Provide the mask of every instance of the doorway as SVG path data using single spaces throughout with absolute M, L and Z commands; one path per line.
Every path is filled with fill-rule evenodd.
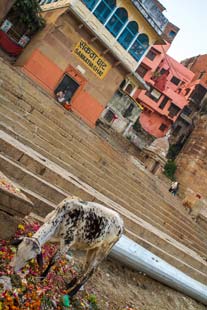
M 80 86 L 73 78 L 66 74 L 65 74 L 61 81 L 57 87 L 54 92 L 56 96 L 56 98 L 58 98 L 58 94 L 62 93 L 64 97 L 64 102 L 70 102 L 75 93 L 79 87 Z M 62 101 L 57 100 L 60 102 Z

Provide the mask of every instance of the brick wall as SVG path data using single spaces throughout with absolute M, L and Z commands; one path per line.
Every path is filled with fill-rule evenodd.
M 169 43 L 172 43 L 180 29 L 175 25 L 170 22 L 168 22 L 167 26 L 165 28 L 163 36 L 164 40 L 165 40 Z M 172 31 L 176 34 L 174 36 L 170 36 L 170 32 Z
M 193 80 L 201 79 L 203 83 L 207 86 L 207 54 L 203 55 L 199 55 L 182 61 L 182 64 L 188 68 L 193 72 L 195 73 L 195 76 Z

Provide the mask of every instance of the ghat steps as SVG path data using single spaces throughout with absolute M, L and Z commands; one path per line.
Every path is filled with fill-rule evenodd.
M 207 262 L 202 258 L 207 256 L 205 239 L 207 234 L 186 215 L 178 201 L 168 193 L 166 187 L 157 180 L 134 165 L 127 154 L 118 152 L 105 141 L 99 137 L 95 130 L 91 130 L 75 117 L 64 110 L 51 98 L 42 92 L 16 70 L 2 62 L 0 76 L 1 89 L 0 94 L 0 170 L 18 183 L 23 191 L 34 203 L 33 212 L 44 217 L 51 210 L 55 208 L 56 204 L 69 195 L 75 195 L 87 200 L 100 202 L 118 211 L 124 218 L 127 235 L 140 244 L 184 272 L 203 283 L 207 283 Z

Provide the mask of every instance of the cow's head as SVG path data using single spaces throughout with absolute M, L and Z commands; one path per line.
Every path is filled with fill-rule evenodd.
M 23 238 L 15 240 L 11 244 L 18 246 L 18 248 L 16 254 L 12 260 L 10 265 L 13 267 L 15 272 L 19 271 L 22 268 L 26 265 L 28 261 L 36 257 L 38 263 L 41 268 L 43 264 L 43 259 L 41 249 L 41 247 L 37 239 L 34 238 L 24 237 Z

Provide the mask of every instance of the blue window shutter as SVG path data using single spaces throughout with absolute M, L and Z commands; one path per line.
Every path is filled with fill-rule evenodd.
M 133 44 L 129 50 L 129 52 L 135 59 L 135 60 L 139 61 L 140 59 L 148 48 L 149 46 L 149 39 L 147 35 L 145 34 L 140 34 Z
M 124 26 L 128 19 L 128 14 L 126 10 L 127 9 L 122 8 L 118 8 L 114 13 L 106 25 L 106 27 L 112 34 L 112 35 L 116 37 Z
M 100 22 L 104 24 L 109 16 L 116 6 L 116 1 L 114 0 L 102 0 L 97 7 L 93 13 L 98 18 Z
M 137 34 L 139 29 L 138 26 L 138 24 L 134 21 L 132 21 L 128 23 L 128 24 L 118 39 L 118 42 L 126 49 L 128 48 L 130 44 Z

